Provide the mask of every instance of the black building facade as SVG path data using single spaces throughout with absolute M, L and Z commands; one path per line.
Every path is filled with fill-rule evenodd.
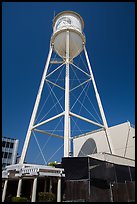
M 62 158 L 62 167 L 64 168 L 65 178 L 62 189 L 62 200 L 67 201 L 72 201 L 95 202 L 135 202 L 135 168 L 130 166 L 120 165 L 87 157 L 70 157 L 68 158 Z

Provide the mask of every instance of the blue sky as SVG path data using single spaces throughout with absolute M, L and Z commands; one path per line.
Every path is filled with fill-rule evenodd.
M 52 22 L 54 15 L 65 10 L 71 10 L 80 14 L 84 21 L 84 31 L 86 38 L 86 46 L 93 69 L 95 79 L 105 112 L 108 124 L 110 126 L 129 121 L 134 124 L 135 122 L 135 93 L 134 95 L 135 87 L 135 8 L 135 4 L 127 2 L 118 3 L 106 2 L 85 2 L 74 3 L 70 2 L 50 2 L 40 3 L 36 2 L 26 3 L 25 2 L 19 3 L 4 2 L 2 5 L 2 135 L 8 137 L 17 138 L 20 140 L 19 149 L 19 155 L 22 149 L 33 107 L 39 86 L 48 53 L 50 40 L 52 33 Z M 30 145 L 26 160 L 29 162 L 34 162 L 35 158 L 38 153 L 38 149 L 35 142 L 32 137 L 32 145 Z M 59 161 L 62 155 L 63 149 L 62 149 L 51 159 Z M 55 147 L 58 142 L 56 139 L 51 142 L 52 144 L 47 154 Z M 45 140 L 44 138 L 40 140 L 42 144 Z M 41 164 L 43 160 L 38 157 Z

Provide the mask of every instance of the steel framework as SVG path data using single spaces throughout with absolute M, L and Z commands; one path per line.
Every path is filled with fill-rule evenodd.
M 53 42 L 50 46 L 49 52 L 46 64 L 44 70 L 40 85 L 36 99 L 30 122 L 26 136 L 20 160 L 20 164 L 23 164 L 25 159 L 26 154 L 32 131 L 41 132 L 39 133 L 47 134 L 53 137 L 56 137 L 64 139 L 64 157 L 69 157 L 70 155 L 70 149 L 71 143 L 70 145 L 71 139 L 72 139 L 70 134 L 71 130 L 70 117 L 72 116 L 92 124 L 98 126 L 102 128 L 104 128 L 109 148 L 111 154 L 114 153 L 113 147 L 112 144 L 111 139 L 109 136 L 109 131 L 107 123 L 102 105 L 95 81 L 90 63 L 87 51 L 85 45 L 84 48 L 84 52 L 89 71 L 90 74 L 89 74 L 77 66 L 73 63 L 69 56 L 69 42 L 70 34 L 68 29 L 66 32 L 66 57 L 64 61 L 58 63 L 62 63 L 58 67 L 48 74 L 47 73 L 51 58 L 51 57 L 53 50 L 54 46 Z M 74 113 L 70 111 L 70 92 L 89 81 L 92 81 L 93 86 L 97 102 L 102 120 L 102 124 L 98 123 L 86 118 Z M 53 85 L 65 91 L 65 108 L 63 112 L 52 117 L 46 120 L 41 122 L 34 125 L 34 123 L 39 105 L 43 88 L 44 86 L 45 81 L 47 81 Z M 40 126 L 56 119 L 57 118 L 62 117 L 60 116 L 64 116 L 64 137 L 54 134 L 49 133 L 45 131 L 36 129 L 36 128 Z M 87 81 L 83 82 L 77 86 L 70 90 L 69 77 L 69 67 L 71 63 L 74 66 L 90 78 Z M 66 66 L 65 85 L 65 89 L 59 85 L 50 81 L 48 78 L 51 75 L 61 67 L 65 64 Z

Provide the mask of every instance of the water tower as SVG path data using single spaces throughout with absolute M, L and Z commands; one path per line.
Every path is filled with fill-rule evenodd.
M 34 131 L 36 127 L 38 127 L 64 115 L 64 157 L 70 157 L 70 143 L 71 137 L 70 133 L 71 133 L 70 117 L 72 116 L 80 119 L 97 126 L 104 128 L 106 135 L 107 140 L 110 153 L 113 153 L 113 149 L 112 144 L 110 140 L 107 122 L 105 116 L 100 98 L 96 85 L 93 74 L 85 44 L 86 44 L 85 34 L 83 34 L 84 22 L 81 16 L 75 12 L 69 11 L 64 11 L 55 16 L 53 23 L 53 34 L 50 41 L 50 47 L 49 52 L 40 85 L 39 89 L 32 114 L 31 118 L 26 137 L 21 155 L 20 164 L 24 163 L 24 161 L 28 147 L 29 142 L 32 131 Z M 100 113 L 102 120 L 102 124 L 96 122 L 87 118 L 70 111 L 70 80 L 69 76 L 70 70 L 70 64 L 72 64 L 74 59 L 79 56 L 80 52 L 84 52 L 86 61 L 90 74 L 84 72 L 81 68 L 78 69 L 88 75 L 89 78 L 92 82 L 97 102 Z M 34 123 L 39 105 L 43 88 L 45 83 L 45 80 L 47 76 L 47 72 L 51 59 L 52 52 L 55 52 L 63 60 L 59 63 L 65 64 L 66 73 L 65 76 L 65 99 L 64 110 L 63 112 L 52 117 L 40 123 L 34 125 Z M 57 70 L 60 66 L 59 65 L 52 73 Z M 74 46 L 74 42 L 75 44 L 77 46 Z

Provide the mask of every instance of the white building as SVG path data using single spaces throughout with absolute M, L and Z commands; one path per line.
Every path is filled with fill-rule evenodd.
M 6 168 L 4 167 L 8 165 L 15 164 L 16 162 L 18 148 L 19 140 L 11 138 L 3 137 L 2 138 L 2 169 Z
M 134 126 L 129 123 L 131 122 L 124 122 L 126 123 L 119 124 L 115 126 L 109 127 L 109 131 L 112 143 L 114 150 L 113 154 L 118 156 L 128 158 L 134 160 L 135 160 L 135 130 Z M 98 155 L 102 153 L 109 153 L 109 149 L 107 141 L 104 130 L 103 129 L 99 129 L 99 130 L 94 131 L 74 137 L 73 142 L 74 157 L 88 156 L 92 155 L 93 157 L 93 154 Z

